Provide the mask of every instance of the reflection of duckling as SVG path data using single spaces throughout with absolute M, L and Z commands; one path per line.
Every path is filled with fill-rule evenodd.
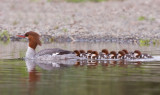
M 136 67 L 140 67 L 142 63 L 143 62 L 137 61 L 139 62 L 134 62 L 134 64 Z
M 87 66 L 91 68 L 95 68 L 98 64 L 98 61 L 94 60 L 96 61 L 88 61 Z
M 79 66 L 80 64 L 80 62 L 76 62 L 74 66 Z
M 109 59 L 109 64 L 112 66 L 116 66 L 117 62 L 118 61 L 110 60 Z
M 109 63 L 109 60 L 104 60 L 102 61 L 101 62 L 102 66 L 106 66 L 107 67 Z
M 118 62 L 119 66 L 122 67 L 127 67 L 129 65 L 125 62 L 127 61 L 121 60 L 119 61 Z
M 109 58 L 112 59 L 116 59 L 117 57 L 117 55 L 115 51 L 111 51 L 109 55 Z
M 99 54 L 98 60 L 99 59 L 107 59 L 108 57 L 109 52 L 108 51 L 107 49 L 102 49 L 102 50 Z

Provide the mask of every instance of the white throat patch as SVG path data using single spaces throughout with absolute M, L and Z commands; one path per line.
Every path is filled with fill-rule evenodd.
M 26 58 L 33 59 L 34 58 L 36 53 L 35 50 L 30 47 L 28 47 L 26 54 Z

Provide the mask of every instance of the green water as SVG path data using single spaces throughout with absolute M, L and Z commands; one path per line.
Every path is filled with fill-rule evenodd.
M 142 62 L 133 64 L 129 63 L 125 64 L 117 64 L 119 63 L 113 64 L 101 63 L 92 66 L 87 64 L 81 65 L 74 64 L 67 66 L 62 65 L 59 67 L 54 67 L 54 64 L 47 64 L 43 65 L 38 63 L 35 64 L 29 61 L 29 64 L 23 60 L 17 58 L 24 56 L 25 49 L 22 44 L 27 44 L 25 43 L 16 43 L 15 49 L 11 50 L 7 54 L 2 54 L 8 47 L 6 46 L 12 46 L 13 43 L 5 46 L 4 51 L 0 51 L 1 55 L 0 64 L 0 95 L 105 95 L 160 95 L 160 61 L 154 62 L 155 61 L 149 62 Z M 88 43 L 78 43 L 78 45 L 83 44 L 84 49 L 88 49 L 89 44 L 95 47 L 91 47 L 96 49 L 96 47 L 100 46 L 100 48 L 108 47 L 113 45 L 117 50 L 122 48 L 121 44 L 117 44 L 111 43 L 112 44 Z M 153 55 L 156 55 L 160 54 L 160 51 L 155 51 L 156 49 L 158 50 L 158 46 L 142 47 L 134 45 L 133 49 L 148 50 L 144 51 Z M 39 48 L 39 50 L 42 48 L 57 47 L 61 46 L 63 48 L 69 49 L 74 49 L 74 46 L 77 46 L 77 43 L 67 44 L 69 43 L 60 43 L 56 44 L 50 44 L 43 47 Z M 28 70 L 28 66 L 30 66 L 31 70 Z M 131 45 L 125 45 L 129 48 Z M 18 45 L 22 46 L 23 47 L 18 47 Z M 80 49 L 81 47 L 77 48 Z

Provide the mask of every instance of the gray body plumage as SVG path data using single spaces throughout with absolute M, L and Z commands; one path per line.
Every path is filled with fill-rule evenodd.
M 46 49 L 42 50 L 37 53 L 36 52 L 36 56 L 49 55 L 57 54 L 57 55 L 70 54 L 74 54 L 74 52 L 66 50 L 65 50 L 58 48 L 54 48 L 52 49 Z
M 40 60 L 59 60 L 74 59 L 79 59 L 74 52 L 70 51 L 57 48 L 53 48 L 55 49 L 46 49 L 42 50 L 37 53 L 36 52 L 35 59 Z

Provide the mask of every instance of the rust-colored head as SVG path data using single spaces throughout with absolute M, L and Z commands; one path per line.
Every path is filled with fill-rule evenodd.
M 102 52 L 106 54 L 110 54 L 109 53 L 107 49 L 102 49 Z
M 122 58 L 125 54 L 125 52 L 123 51 L 119 51 L 117 57 L 118 58 Z
M 125 54 L 127 54 L 129 53 L 128 50 L 125 49 L 121 50 L 125 52 Z
M 87 53 L 92 53 L 92 50 L 87 50 Z
M 110 58 L 113 58 L 111 59 L 116 58 L 116 54 L 117 55 L 115 51 L 111 51 L 110 54 Z
M 26 35 L 16 35 L 19 37 L 23 38 L 28 37 L 29 41 L 29 46 L 34 49 L 38 46 L 36 45 L 40 45 L 41 47 L 40 35 L 38 33 L 31 31 L 28 32 L 24 34 Z
M 142 55 L 140 51 L 139 50 L 135 50 L 134 53 L 134 57 L 138 58 Z
M 78 50 L 74 50 L 74 53 L 78 56 L 80 57 L 80 52 Z
M 96 51 L 92 51 L 92 54 L 98 55 L 98 52 Z
M 87 50 L 87 54 L 86 54 L 88 59 L 91 59 L 92 50 Z
M 78 51 L 81 53 L 85 53 L 85 51 L 83 50 Z
M 91 54 L 92 58 L 96 59 L 94 58 L 98 58 L 98 52 L 96 51 L 92 51 L 92 56 Z

